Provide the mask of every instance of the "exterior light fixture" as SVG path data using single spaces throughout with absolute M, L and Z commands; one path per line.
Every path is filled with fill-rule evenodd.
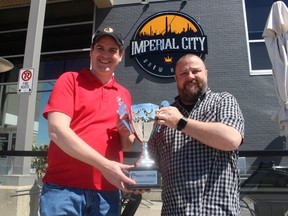
M 0 73 L 7 72 L 13 69 L 14 67 L 13 63 L 12 63 L 9 61 L 1 57 L 0 58 Z

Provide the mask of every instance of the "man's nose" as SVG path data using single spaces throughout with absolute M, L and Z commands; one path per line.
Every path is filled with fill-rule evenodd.
M 104 49 L 101 51 L 101 55 L 106 56 L 110 56 L 110 54 L 109 50 Z
M 195 74 L 193 72 L 189 72 L 188 76 L 190 80 L 191 79 L 194 79 L 195 78 Z

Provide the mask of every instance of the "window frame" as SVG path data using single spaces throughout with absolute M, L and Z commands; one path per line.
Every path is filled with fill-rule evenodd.
M 251 76 L 266 75 L 272 75 L 272 68 L 270 69 L 253 69 L 252 66 L 252 61 L 251 52 L 250 48 L 251 44 L 256 43 L 264 43 L 265 47 L 265 40 L 263 39 L 256 39 L 250 40 L 249 37 L 248 23 L 247 19 L 246 6 L 246 0 L 242 0 L 243 6 L 244 19 L 245 31 L 247 48 L 248 60 L 249 69 L 249 73 Z

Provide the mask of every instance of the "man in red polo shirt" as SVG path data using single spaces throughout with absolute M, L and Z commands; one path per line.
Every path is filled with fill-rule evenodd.
M 135 185 L 135 181 L 127 177 L 123 172 L 132 166 L 122 164 L 123 158 L 122 150 L 130 148 L 134 142 L 135 137 L 124 125 L 117 112 L 119 104 L 119 99 L 127 106 L 129 115 L 125 115 L 124 118 L 131 118 L 131 97 L 129 91 L 115 81 L 113 74 L 124 53 L 123 46 L 125 41 L 112 28 L 108 27 L 103 30 L 98 30 L 93 37 L 90 50 L 91 70 L 85 68 L 80 72 L 67 72 L 62 74 L 56 83 L 43 114 L 48 121 L 49 135 L 51 140 L 48 153 L 48 167 L 43 182 L 43 186 L 40 201 L 40 215 L 54 216 L 59 215 L 108 215 L 119 215 L 120 211 L 119 201 L 120 197 L 119 189 L 128 192 L 123 183 Z

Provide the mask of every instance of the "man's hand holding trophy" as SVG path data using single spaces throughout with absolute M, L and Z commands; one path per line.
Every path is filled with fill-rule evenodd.
M 165 106 L 169 106 L 169 102 L 163 100 L 159 108 L 159 106 L 151 103 L 147 103 L 132 105 L 132 119 L 133 123 L 125 121 L 124 124 L 130 131 L 130 132 L 135 134 L 135 135 L 142 145 L 142 150 L 140 158 L 136 162 L 134 167 L 130 168 L 127 172 L 127 176 L 135 181 L 136 181 L 136 185 L 126 185 L 127 189 L 137 190 L 155 188 L 161 188 L 161 174 L 153 159 L 149 155 L 147 143 L 152 133 L 156 130 L 156 132 L 160 130 L 160 126 L 155 125 L 155 114 L 158 109 Z M 124 105 L 119 105 L 118 114 L 122 113 Z

